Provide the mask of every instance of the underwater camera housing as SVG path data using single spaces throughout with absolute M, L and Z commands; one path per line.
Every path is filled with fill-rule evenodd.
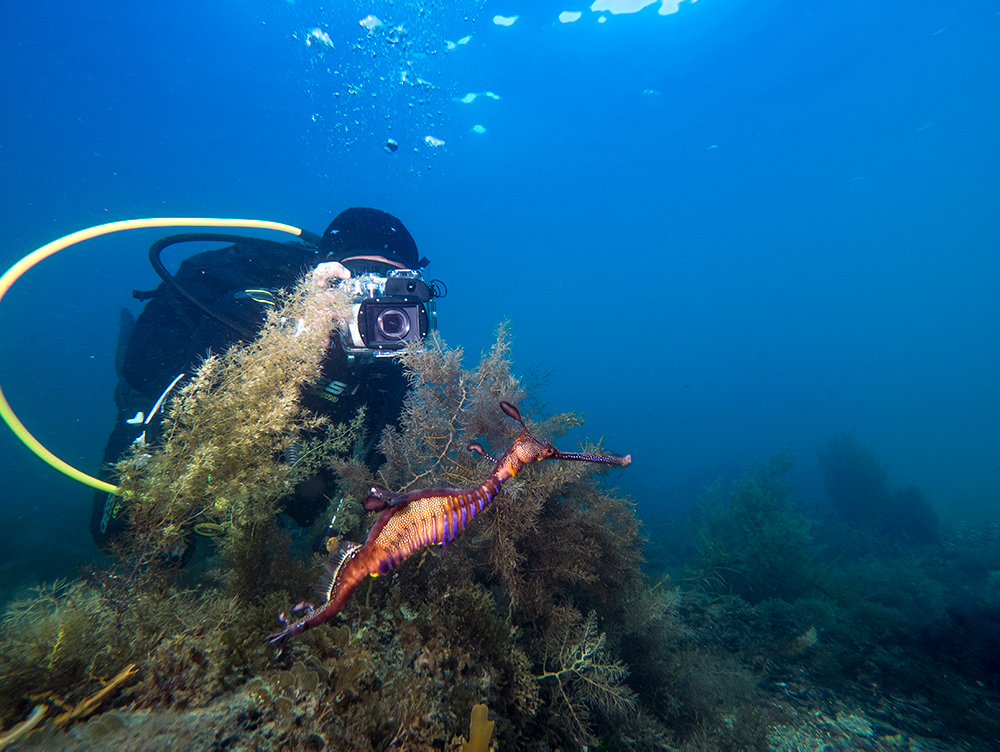
M 423 279 L 419 271 L 402 269 L 390 271 L 386 277 L 370 273 L 351 278 L 340 283 L 354 299 L 348 334 L 344 342 L 344 349 L 350 355 L 373 355 L 377 357 L 391 357 L 408 344 L 422 340 L 437 327 L 435 292 Z

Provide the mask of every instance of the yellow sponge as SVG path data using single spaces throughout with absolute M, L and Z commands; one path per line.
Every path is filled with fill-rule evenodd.
M 485 704 L 477 704 L 471 710 L 469 740 L 462 743 L 462 752 L 488 752 L 495 722 L 487 720 L 488 708 Z

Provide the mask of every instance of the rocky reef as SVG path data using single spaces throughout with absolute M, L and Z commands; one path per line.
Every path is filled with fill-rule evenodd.
M 325 557 L 308 544 L 319 537 L 362 541 L 371 522 L 361 504 L 372 484 L 397 492 L 433 487 L 472 488 L 491 471 L 489 461 L 465 448 L 473 440 L 500 455 L 520 429 L 500 411 L 500 400 L 519 405 L 534 434 L 555 440 L 583 422 L 576 414 L 546 415 L 512 367 L 506 326 L 473 368 L 436 336 L 401 355 L 413 385 L 399 427 L 386 428 L 379 445 L 385 461 L 375 472 L 353 456 L 363 421 L 331 426 L 302 410 L 296 397 L 317 371 L 337 300 L 320 301 L 300 288 L 275 311 L 257 342 L 208 359 L 195 378 L 170 404 L 164 442 L 138 448 L 118 467 L 132 525 L 112 566 L 40 588 L 6 607 L 0 645 L 0 748 L 188 748 L 321 750 L 654 749 L 944 749 L 918 737 L 931 727 L 918 700 L 887 713 L 888 694 L 875 683 L 903 665 L 902 650 L 932 636 L 907 634 L 902 625 L 914 607 L 886 592 L 857 592 L 885 578 L 943 615 L 942 576 L 932 577 L 929 550 L 895 547 L 898 568 L 877 557 L 835 567 L 784 477 L 794 459 L 787 453 L 751 465 L 727 496 L 720 484 L 707 490 L 691 526 L 657 527 L 654 541 L 644 540 L 632 500 L 615 490 L 608 466 L 552 462 L 527 466 L 446 550 L 422 548 L 386 576 L 366 579 L 339 615 L 277 647 L 264 642 L 282 613 L 307 596 Z M 281 515 L 281 502 L 299 471 L 285 456 L 293 441 L 300 461 L 335 472 L 340 484 L 322 528 L 300 532 Z M 954 684 L 932 680 L 939 698 L 974 708 L 977 740 L 997 730 L 989 712 L 995 685 L 971 696 L 969 672 L 990 670 L 986 641 L 978 664 Z M 202 557 L 183 569 L 171 567 L 165 554 L 203 523 L 214 535 L 201 541 Z M 971 607 L 953 616 L 982 638 L 992 621 Z M 899 574 L 904 558 L 922 574 L 923 591 Z M 974 748 L 939 723 L 936 733 L 954 747 Z

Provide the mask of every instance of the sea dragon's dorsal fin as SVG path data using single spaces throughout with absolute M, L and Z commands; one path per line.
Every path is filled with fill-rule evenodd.
M 340 570 L 361 546 L 355 543 L 344 541 L 332 552 L 323 566 L 324 572 L 314 588 L 314 592 L 320 596 L 324 601 L 330 600 Z

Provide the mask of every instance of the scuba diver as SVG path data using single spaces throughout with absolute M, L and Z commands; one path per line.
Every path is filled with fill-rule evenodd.
M 191 233 L 160 238 L 150 249 L 150 260 L 163 281 L 153 292 L 134 291 L 136 299 L 148 301 L 135 323 L 124 310 L 116 363 L 119 380 L 116 390 L 117 419 L 104 452 L 100 478 L 112 479 L 114 465 L 134 443 L 156 441 L 164 400 L 209 352 L 222 353 L 230 346 L 255 339 L 278 290 L 294 286 L 307 272 L 352 281 L 355 313 L 347 333 L 333 332 L 319 381 L 302 392 L 302 406 L 334 423 L 349 422 L 364 405 L 366 445 L 360 450 L 360 459 L 375 470 L 380 460 L 376 444 L 384 426 L 397 425 L 409 383 L 395 354 L 407 343 L 421 339 L 437 325 L 434 299 L 448 292 L 437 279 L 425 284 L 420 271 L 429 261 L 419 256 L 415 241 L 399 219 L 378 209 L 359 207 L 344 210 L 329 225 L 322 237 L 303 232 L 304 242 L 288 243 L 215 233 Z M 334 478 L 321 475 L 300 482 L 282 510 L 301 527 L 308 527 L 326 507 Z M 123 498 L 101 490 L 95 491 L 90 528 L 97 545 L 106 551 L 113 538 L 127 528 L 127 512 Z M 159 260 L 162 249 L 181 242 L 230 242 L 227 247 L 203 251 L 184 260 L 172 276 Z M 173 557 L 183 564 L 193 547 L 189 544 Z

